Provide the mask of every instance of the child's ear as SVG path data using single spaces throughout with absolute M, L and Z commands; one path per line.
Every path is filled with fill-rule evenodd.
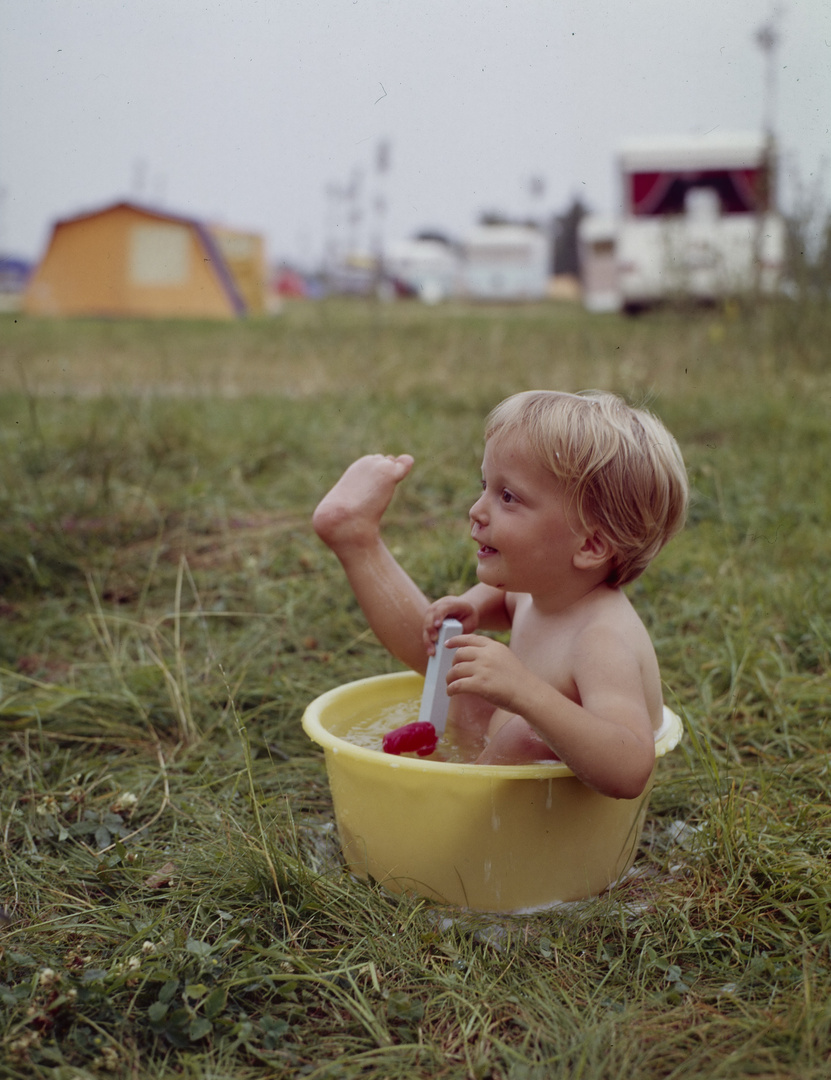
M 595 570 L 613 559 L 615 552 L 610 542 L 597 532 L 586 535 L 580 549 L 575 553 L 573 561 L 576 569 L 583 570 Z

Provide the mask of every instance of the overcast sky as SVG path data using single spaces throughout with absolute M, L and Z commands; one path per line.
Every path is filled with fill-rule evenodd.
M 596 211 L 613 212 L 619 203 L 614 154 L 619 142 L 644 135 L 760 130 L 765 116 L 765 60 L 754 34 L 773 17 L 781 40 L 775 56 L 773 117 L 782 159 L 781 194 L 790 208 L 799 189 L 831 197 L 831 2 L 824 0 L 679 0 L 75 0 L 1 0 L 0 22 L 0 250 L 34 258 L 43 251 L 52 221 L 125 198 L 265 234 L 270 258 L 317 260 L 336 223 L 344 239 L 343 205 L 332 195 L 360 174 L 355 204 L 364 214 L 353 226 L 357 243 L 367 243 L 380 226 L 388 242 L 430 227 L 461 236 L 484 211 L 541 216 L 563 211 L 575 195 Z M 390 144 L 389 170 L 383 177 L 376 172 L 378 145 Z M 534 177 L 545 180 L 542 194 L 531 192 Z M 379 217 L 379 192 L 387 207 Z

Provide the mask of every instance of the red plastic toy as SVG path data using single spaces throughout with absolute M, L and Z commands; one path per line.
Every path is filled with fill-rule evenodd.
M 383 752 L 396 755 L 406 752 L 415 752 L 420 756 L 426 756 L 432 753 L 437 746 L 438 738 L 434 725 L 430 722 L 416 721 L 405 725 L 385 734 L 382 742 Z

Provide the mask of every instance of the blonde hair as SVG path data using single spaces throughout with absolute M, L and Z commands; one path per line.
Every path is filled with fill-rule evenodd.
M 523 439 L 534 455 L 563 485 L 582 526 L 602 536 L 615 551 L 607 581 L 611 585 L 624 585 L 638 577 L 666 542 L 684 526 L 688 497 L 686 470 L 676 441 L 656 417 L 644 409 L 634 409 L 615 394 L 591 391 L 579 395 L 550 391 L 525 391 L 503 401 L 488 415 L 485 439 L 509 435 Z

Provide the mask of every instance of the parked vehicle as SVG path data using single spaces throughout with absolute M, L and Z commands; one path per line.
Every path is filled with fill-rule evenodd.
M 759 134 L 714 135 L 655 139 L 629 143 L 620 148 L 619 161 L 624 211 L 614 230 L 614 260 L 617 306 L 632 312 L 668 299 L 706 301 L 752 293 L 770 294 L 779 288 L 785 256 L 785 223 L 774 204 L 774 150 L 769 140 Z M 591 286 L 595 256 L 591 218 L 586 220 L 581 231 L 585 278 Z M 587 306 L 592 306 L 591 287 L 586 296 Z

